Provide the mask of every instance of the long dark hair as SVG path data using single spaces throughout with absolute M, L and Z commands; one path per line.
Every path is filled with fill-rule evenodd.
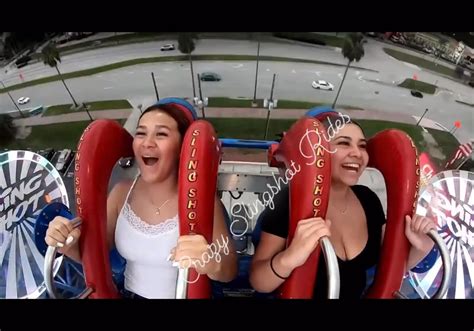
M 180 134 L 182 139 L 184 136 L 191 123 L 188 117 L 184 114 L 182 110 L 176 107 L 172 104 L 163 104 L 161 105 L 153 105 L 146 108 L 140 116 L 138 122 L 139 122 L 144 115 L 149 112 L 154 111 L 159 111 L 165 113 L 173 118 L 177 122 L 178 130 Z

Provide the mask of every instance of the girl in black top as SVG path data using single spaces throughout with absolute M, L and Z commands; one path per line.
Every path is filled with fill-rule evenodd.
M 341 284 L 340 289 L 340 298 L 360 298 L 366 286 L 366 272 L 378 262 L 385 226 L 385 217 L 380 201 L 374 192 L 364 186 L 356 185 L 368 162 L 368 154 L 366 150 L 366 140 L 362 130 L 358 124 L 350 122 L 340 129 L 330 142 L 330 149 L 337 151 L 331 155 L 331 185 L 330 198 L 325 220 L 319 217 L 302 220 L 298 223 L 293 240 L 285 250 L 289 219 L 289 193 L 287 187 L 275 196 L 274 209 L 268 208 L 262 213 L 262 235 L 252 262 L 250 280 L 253 287 L 260 292 L 271 292 L 281 285 L 294 269 L 302 265 L 317 246 L 321 237 L 328 236 L 334 248 L 338 258 Z M 405 232 L 411 246 L 406 268 L 415 267 L 428 253 L 433 248 L 433 241 L 425 234 L 431 229 L 437 228 L 433 220 L 416 215 L 411 219 L 407 214 Z M 321 253 L 318 267 L 318 271 L 314 294 L 314 298 L 324 298 L 327 294 L 326 268 L 323 256 Z M 320 121 L 327 126 L 327 118 Z

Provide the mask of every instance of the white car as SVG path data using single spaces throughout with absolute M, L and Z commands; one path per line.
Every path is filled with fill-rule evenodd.
M 21 97 L 17 100 L 18 104 L 25 104 L 29 102 L 30 100 L 30 98 L 28 97 Z
M 312 81 L 312 87 L 316 89 L 330 90 L 331 92 L 334 88 L 334 85 L 326 81 L 322 80 Z
M 163 45 L 161 48 L 161 51 L 166 51 L 175 50 L 175 45 L 173 44 L 165 44 L 167 45 Z

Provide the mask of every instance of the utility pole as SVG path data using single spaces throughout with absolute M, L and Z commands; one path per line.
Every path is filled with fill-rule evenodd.
M 428 111 L 428 109 L 427 107 L 425 111 L 418 121 L 416 125 L 417 126 L 418 126 L 422 119 Z
M 266 121 L 266 125 L 264 139 L 265 141 L 267 138 L 269 126 L 270 115 L 270 111 L 275 108 L 276 108 L 277 102 L 277 100 L 273 100 L 274 85 L 275 83 L 276 74 L 273 74 L 273 78 L 272 82 L 271 93 L 270 98 L 267 105 L 266 106 L 264 101 L 264 107 L 268 106 L 267 117 Z
M 89 109 L 87 105 L 83 102 L 82 101 L 82 105 L 83 109 L 87 112 L 88 117 L 89 117 L 91 122 L 93 122 L 93 119 L 89 111 Z
M 157 87 L 154 74 L 155 73 L 151 72 L 152 80 L 153 80 L 154 88 L 157 100 L 158 101 L 160 100 L 159 95 L 157 88 Z
M 256 68 L 255 79 L 254 95 L 253 98 L 253 106 L 256 106 L 257 103 L 256 98 L 257 85 L 258 75 L 259 60 L 260 46 L 260 41 L 258 41 L 257 52 Z
M 198 72 L 197 76 L 198 80 L 199 93 L 199 97 L 201 102 L 202 115 L 205 120 L 205 105 L 208 105 L 204 101 L 202 93 L 201 84 L 200 74 Z
M 205 119 L 205 106 L 209 105 L 208 104 L 208 99 L 207 97 L 203 97 L 202 93 L 201 84 L 201 77 L 199 73 L 197 75 L 199 91 L 199 97 L 200 98 L 196 97 L 193 98 L 194 104 L 199 109 L 201 109 L 203 118 Z

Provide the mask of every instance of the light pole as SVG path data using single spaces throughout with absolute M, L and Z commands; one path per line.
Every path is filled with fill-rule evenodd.
M 197 76 L 198 80 L 199 94 L 199 98 L 197 97 L 193 97 L 194 105 L 200 109 L 202 113 L 202 116 L 205 120 L 205 108 L 208 104 L 208 99 L 207 97 L 203 98 L 201 84 L 200 74 L 198 72 Z
M 259 61 L 260 45 L 260 41 L 258 41 L 257 54 L 256 65 L 255 82 L 254 93 L 253 100 L 253 104 L 251 105 L 256 106 L 257 104 L 256 98 L 257 84 L 258 73 Z
M 158 91 L 156 83 L 155 77 L 153 72 L 151 72 L 152 80 L 153 80 L 154 88 L 157 100 L 158 101 L 160 100 Z
M 428 109 L 427 107 L 425 111 L 418 121 L 416 125 L 417 127 L 419 125 L 422 119 L 428 111 Z
M 89 116 L 91 123 L 93 120 L 93 119 L 89 111 L 89 109 L 88 105 L 86 105 L 83 101 L 82 104 L 82 108 L 87 112 L 88 118 Z
M 276 108 L 278 100 L 274 100 L 273 97 L 274 87 L 276 75 L 275 73 L 273 76 L 271 92 L 270 98 L 264 100 L 264 104 L 263 106 L 268 109 L 267 114 L 266 125 L 264 139 L 265 141 L 267 138 L 269 126 L 270 115 L 270 111 Z

